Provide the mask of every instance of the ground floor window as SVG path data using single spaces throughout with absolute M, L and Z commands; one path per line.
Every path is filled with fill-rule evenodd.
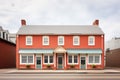
M 88 58 L 89 58 L 88 61 L 89 64 L 100 64 L 101 62 L 101 55 L 89 55 Z
M 20 59 L 20 63 L 23 64 L 33 64 L 34 62 L 34 55 L 21 55 Z
M 44 55 L 44 63 L 46 64 L 53 63 L 53 55 Z
M 69 64 L 73 64 L 78 63 L 78 55 L 68 55 L 68 62 Z

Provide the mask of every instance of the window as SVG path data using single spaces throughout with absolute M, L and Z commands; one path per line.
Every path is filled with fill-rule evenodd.
M 88 63 L 91 64 L 100 64 L 101 62 L 101 55 L 89 55 L 89 59 Z
M 32 45 L 32 36 L 26 36 L 26 45 Z
M 72 63 L 72 55 L 69 55 L 69 63 Z
M 44 58 L 44 64 L 48 64 L 53 63 L 53 55 L 45 55 Z
M 79 36 L 73 36 L 73 45 L 80 45 L 80 42 L 79 39 L 80 41 Z
M 43 36 L 43 40 L 41 41 L 43 41 L 43 45 L 49 45 L 49 36 Z
M 89 36 L 88 39 L 88 45 L 95 45 L 95 37 L 93 36 Z
M 44 63 L 48 63 L 48 56 L 44 56 Z
M 68 63 L 70 64 L 74 64 L 78 63 L 78 56 L 76 55 L 68 55 Z
M 34 59 L 33 55 L 21 55 L 20 60 L 21 62 L 19 63 L 24 64 L 33 64 L 34 62 L 34 60 L 33 57 Z
M 77 56 L 75 54 L 74 59 L 74 63 L 78 63 L 77 60 Z
M 53 63 L 53 56 L 50 56 L 50 63 Z
M 27 63 L 27 56 L 22 56 L 22 63 Z
M 64 36 L 58 36 L 58 45 L 64 45 Z

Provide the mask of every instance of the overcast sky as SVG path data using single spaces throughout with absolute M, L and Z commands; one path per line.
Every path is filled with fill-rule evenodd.
M 100 26 L 102 29 L 104 31 L 106 40 L 108 40 L 112 38 L 113 37 L 120 37 L 120 0 L 0 0 L 0 26 L 2 26 L 4 30 L 5 29 L 9 30 L 10 33 L 16 33 L 20 27 L 21 26 L 20 21 L 21 19 L 25 19 L 28 25 L 41 25 L 45 24 L 49 25 L 53 24 L 62 25 L 91 25 L 92 23 L 95 19 L 99 19 L 100 21 Z

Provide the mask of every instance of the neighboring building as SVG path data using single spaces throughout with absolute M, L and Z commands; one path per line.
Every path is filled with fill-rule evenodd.
M 4 30 L 0 25 L 0 38 L 11 42 L 16 43 L 16 34 L 12 34 L 8 32 L 10 31 L 6 30 Z
M 16 44 L 16 34 L 9 34 L 9 37 L 10 41 Z
M 120 37 L 116 37 L 114 38 L 113 38 L 110 40 L 106 42 L 105 48 L 108 49 L 112 50 L 120 48 Z
M 110 41 L 106 42 L 106 66 L 109 67 L 120 67 L 120 38 L 118 37 L 114 37 L 116 38 L 112 38 Z
M 3 30 L 3 29 L 0 25 L 0 38 L 5 40 L 9 41 L 9 31 L 7 30 Z
M 15 61 L 16 55 L 16 53 L 15 55 L 16 51 L 16 45 L 13 43 L 9 41 L 9 36 L 8 38 L 9 35 L 8 34 L 9 32 L 5 30 L 2 29 L 2 27 L 0 27 L 0 68 L 15 68 L 16 64 L 15 66 L 16 60 Z
M 53 70 L 60 69 L 92 69 L 94 64 L 97 69 L 104 69 L 104 34 L 102 30 L 100 29 L 99 24 L 99 20 L 96 20 L 93 24 L 93 25 L 52 25 L 26 25 L 26 21 L 25 20 L 21 20 L 21 23 L 22 25 L 19 30 L 17 34 L 16 43 L 16 65 L 17 69 L 24 69 L 28 68 L 33 69 L 55 69 Z

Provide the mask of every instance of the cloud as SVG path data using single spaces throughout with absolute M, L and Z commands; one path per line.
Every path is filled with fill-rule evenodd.
M 84 25 L 90 25 L 96 19 L 100 19 L 100 26 L 105 33 L 106 37 L 106 40 L 108 40 L 113 37 L 116 36 L 120 36 L 119 30 L 120 22 L 119 24 L 120 19 L 120 15 L 119 17 L 120 11 L 120 4 L 119 6 L 120 1 L 118 0 L 79 0 L 11 0 L 13 1 L 5 0 L 0 0 L 0 25 L 7 29 L 11 32 L 13 33 L 17 32 L 20 26 L 20 20 L 22 19 L 26 19 L 28 25 L 29 24 L 33 25 L 50 24 L 60 24 Z

